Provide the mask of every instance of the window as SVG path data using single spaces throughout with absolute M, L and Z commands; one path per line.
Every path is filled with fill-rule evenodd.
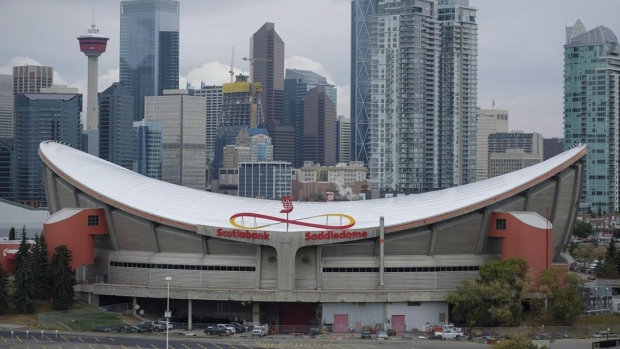
M 439 313 L 439 323 L 445 323 L 446 321 L 446 313 Z
M 496 219 L 496 229 L 499 230 L 506 230 L 506 219 L 498 218 L 500 219 Z
M 99 215 L 89 215 L 88 218 L 88 226 L 99 226 Z

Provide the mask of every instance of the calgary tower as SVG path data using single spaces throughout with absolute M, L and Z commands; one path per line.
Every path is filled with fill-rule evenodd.
M 99 30 L 95 28 L 94 19 L 91 28 L 87 32 L 77 38 L 80 45 L 80 49 L 88 58 L 88 72 L 87 111 L 86 130 L 98 130 L 99 117 L 98 98 L 98 58 L 106 49 L 107 42 L 109 38 L 99 33 Z M 92 153 L 90 149 L 88 153 Z

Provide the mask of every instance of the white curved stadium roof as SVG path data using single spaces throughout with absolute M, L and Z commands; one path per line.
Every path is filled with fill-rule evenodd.
M 280 212 L 283 204 L 279 201 L 238 197 L 196 190 L 149 178 L 65 145 L 53 142 L 44 142 L 40 144 L 39 153 L 44 162 L 60 176 L 79 189 L 111 205 L 151 220 L 195 231 L 197 224 L 230 229 L 236 228 L 230 223 L 230 217 L 239 213 L 248 212 L 286 218 L 286 214 Z M 386 232 L 428 224 L 467 213 L 516 194 L 538 183 L 571 165 L 586 154 L 586 145 L 578 145 L 542 163 L 514 172 L 475 183 L 427 193 L 373 200 L 341 202 L 293 202 L 295 208 L 289 215 L 289 219 L 331 225 L 338 224 L 340 218 L 312 217 L 328 214 L 345 214 L 355 218 L 355 225 L 348 229 L 353 230 L 378 227 L 381 215 L 385 219 Z M 288 231 L 302 231 L 325 230 L 290 224 Z M 287 231 L 286 224 L 278 223 L 262 229 L 272 231 Z M 244 226 L 254 225 L 253 220 L 245 218 Z M 256 225 L 274 223 L 258 219 Z

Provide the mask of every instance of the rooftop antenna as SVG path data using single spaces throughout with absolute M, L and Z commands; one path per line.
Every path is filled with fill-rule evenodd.
M 492 103 L 492 108 L 494 111 L 495 107 L 495 101 L 493 98 Z
M 93 0 L 92 15 L 92 27 L 94 30 L 95 26 L 95 0 Z
M 233 68 L 234 62 L 234 46 L 233 44 L 232 51 L 232 55 L 230 67 L 229 73 L 230 75 L 230 83 L 233 83 L 234 77 L 234 66 Z

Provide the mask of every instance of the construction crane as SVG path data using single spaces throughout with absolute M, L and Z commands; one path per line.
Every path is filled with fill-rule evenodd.
M 234 46 L 233 44 L 232 51 L 232 55 L 230 67 L 229 73 L 230 75 L 230 83 L 233 83 L 234 81 Z

